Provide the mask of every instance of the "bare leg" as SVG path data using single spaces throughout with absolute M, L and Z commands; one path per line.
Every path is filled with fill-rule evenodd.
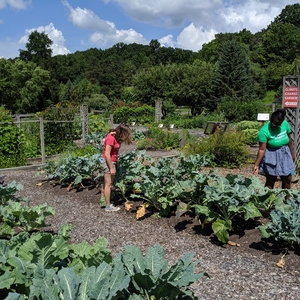
M 291 185 L 292 175 L 287 175 L 289 176 L 282 176 L 280 177 L 282 182 L 282 189 L 290 189 L 291 187 Z
M 113 176 L 109 173 L 105 173 L 104 176 L 104 182 L 102 188 L 102 192 L 105 198 L 106 204 L 107 206 L 110 205 L 111 188 L 114 178 L 114 174 Z
M 266 181 L 265 186 L 271 189 L 273 189 L 276 181 L 277 180 L 277 176 L 273 176 L 268 174 L 264 174 L 266 175 Z

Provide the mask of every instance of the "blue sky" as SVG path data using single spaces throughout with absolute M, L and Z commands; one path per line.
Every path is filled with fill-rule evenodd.
M 202 45 L 212 40 L 217 32 L 238 32 L 244 28 L 248 29 L 253 33 L 267 27 L 274 18 L 279 15 L 283 8 L 287 5 L 298 3 L 298 1 L 286 0 L 154 0 L 6 0 L 0 0 L 0 58 L 14 58 L 19 56 L 19 49 L 24 49 L 30 33 L 35 30 L 46 33 L 53 42 L 53 55 L 72 53 L 92 48 L 106 49 L 119 42 L 147 44 L 153 39 L 159 40 L 162 45 L 197 51 L 201 49 Z

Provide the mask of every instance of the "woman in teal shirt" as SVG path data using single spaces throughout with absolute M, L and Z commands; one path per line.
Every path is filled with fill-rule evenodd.
M 265 124 L 260 130 L 258 134 L 259 148 L 253 170 L 253 174 L 258 174 L 259 170 L 265 173 L 266 179 L 265 187 L 273 189 L 278 176 L 281 178 L 283 190 L 291 188 L 291 180 L 294 169 L 294 160 L 295 158 L 292 143 L 290 126 L 285 119 L 286 113 L 284 109 L 279 109 L 272 113 L 270 121 Z

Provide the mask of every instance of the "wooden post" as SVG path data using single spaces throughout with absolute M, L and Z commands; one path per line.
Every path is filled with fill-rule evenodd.
M 44 135 L 44 129 L 43 116 L 39 116 L 40 130 L 40 136 L 41 150 L 42 160 L 42 164 L 46 163 L 45 162 L 45 152 Z

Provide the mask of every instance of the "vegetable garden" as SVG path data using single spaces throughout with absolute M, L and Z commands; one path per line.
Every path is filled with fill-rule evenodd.
M 248 153 L 243 149 L 246 139 L 251 145 L 257 129 L 249 130 L 249 125 L 241 122 L 236 126 L 240 132 L 216 133 L 204 140 L 192 139 L 188 133 L 184 133 L 186 141 L 182 151 L 178 151 L 178 145 L 183 136 L 178 133 L 149 127 L 148 137 L 133 130 L 134 139 L 139 149 L 144 149 L 146 145 L 177 150 L 178 155 L 173 157 L 155 158 L 138 149 L 120 155 L 120 165 L 115 180 L 113 193 L 128 213 L 135 211 L 136 222 L 142 222 L 147 217 L 164 218 L 175 216 L 176 220 L 187 214 L 193 217 L 203 229 L 210 227 L 214 235 L 221 244 L 232 244 L 231 236 L 240 222 L 252 222 L 264 238 L 269 239 L 288 250 L 299 249 L 300 239 L 299 209 L 300 205 L 299 191 L 278 189 L 268 190 L 257 177 L 247 177 L 231 174 L 222 177 L 217 171 L 202 172 L 202 168 L 209 166 L 213 168 L 223 161 L 233 167 L 243 164 Z M 124 252 L 113 258 L 104 239 L 99 239 L 93 247 L 84 241 L 78 245 L 69 242 L 71 227 L 65 226 L 56 234 L 44 232 L 43 228 L 47 227 L 46 218 L 54 214 L 54 210 L 46 205 L 31 207 L 29 198 L 19 198 L 14 195 L 22 187 L 14 182 L 5 185 L 3 181 L 0 185 L 1 206 L 0 235 L 1 250 L 0 291 L 3 299 L 24 299 L 28 298 L 44 299 L 50 285 L 57 283 L 51 290 L 54 299 L 73 298 L 100 299 L 173 299 L 169 297 L 174 291 L 174 299 L 194 299 L 191 290 L 187 287 L 207 273 L 193 273 L 198 262 L 194 263 L 190 253 L 179 259 L 175 265 L 168 269 L 163 250 L 158 244 L 150 248 L 144 257 L 139 249 L 129 245 Z M 57 183 L 68 191 L 99 187 L 102 181 L 99 159 L 103 149 L 98 143 L 104 136 L 104 132 L 87 135 L 87 145 L 84 149 L 71 148 L 53 160 L 48 161 L 42 171 L 46 173 L 47 179 Z M 268 223 L 262 223 L 261 218 L 268 219 Z M 96 275 L 99 279 L 96 283 L 92 280 Z M 70 287 L 68 297 L 65 286 Z M 99 125 L 96 120 L 89 125 Z M 104 271 L 105 277 L 99 276 Z M 113 280 L 116 284 L 110 285 Z

